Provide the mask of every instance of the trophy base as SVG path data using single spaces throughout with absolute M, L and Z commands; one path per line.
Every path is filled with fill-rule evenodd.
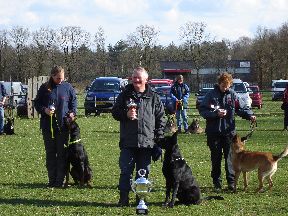
M 136 209 L 136 214 L 139 215 L 148 215 L 148 209 Z
M 139 204 L 136 209 L 136 214 L 138 215 L 142 215 L 140 214 L 144 215 L 148 215 L 148 209 L 143 199 L 141 199 L 139 203 Z

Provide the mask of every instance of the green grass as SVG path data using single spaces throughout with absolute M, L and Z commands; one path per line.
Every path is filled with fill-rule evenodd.
M 131 206 L 123 208 L 116 207 L 119 198 L 117 187 L 119 175 L 118 159 L 119 153 L 118 143 L 119 139 L 119 123 L 112 118 L 110 114 L 103 114 L 98 117 L 89 117 L 79 116 L 78 121 L 81 128 L 82 139 L 89 156 L 91 166 L 94 174 L 93 183 L 93 189 L 81 188 L 74 186 L 64 190 L 60 189 L 46 189 L 47 177 L 45 165 L 45 155 L 43 142 L 38 119 L 16 119 L 15 126 L 16 135 L 10 136 L 0 136 L 1 155 L 0 160 L 0 207 L 1 215 L 114 215 L 134 215 L 136 206 L 134 194 L 130 193 Z M 219 194 L 225 198 L 223 201 L 204 201 L 201 205 L 191 206 L 177 205 L 173 209 L 165 208 L 161 206 L 165 196 L 165 184 L 161 169 L 161 162 L 152 163 L 152 169 L 150 178 L 154 185 L 153 190 L 148 198 L 150 215 L 263 215 L 283 215 L 288 213 L 287 201 L 288 197 L 287 192 L 288 158 L 285 158 L 278 163 L 278 170 L 273 178 L 274 182 L 273 190 L 258 194 L 254 193 L 258 184 L 257 175 L 255 171 L 250 174 L 248 192 L 242 192 L 243 184 L 242 175 L 239 184 L 239 190 L 236 195 L 225 190 Z M 181 134 L 178 139 L 183 156 L 191 167 L 201 187 L 203 196 L 216 195 L 212 188 L 212 183 L 210 175 L 210 158 L 205 135 L 192 135 Z M 283 120 L 283 115 L 271 114 L 272 109 L 265 105 L 261 110 L 254 110 L 266 114 L 258 117 L 258 127 L 251 139 L 247 144 L 247 149 L 261 151 L 270 151 L 276 154 L 280 153 L 287 144 L 287 138 L 288 132 L 282 132 Z M 237 118 L 237 128 L 240 135 L 247 135 L 250 126 L 248 121 Z M 194 109 L 189 110 L 190 122 L 194 114 L 198 114 Z M 280 102 L 272 102 L 276 108 Z M 205 122 L 200 118 L 203 128 Z M 192 98 L 191 104 L 195 103 Z M 271 101 L 267 100 L 266 104 Z

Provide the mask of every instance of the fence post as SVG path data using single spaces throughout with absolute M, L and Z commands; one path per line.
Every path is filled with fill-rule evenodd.
M 47 76 L 40 76 L 38 77 L 29 78 L 28 81 L 28 87 L 27 98 L 28 114 L 28 118 L 37 118 L 38 116 L 38 114 L 34 107 L 34 100 L 37 94 L 37 92 L 39 88 L 41 85 L 49 80 L 49 77 Z

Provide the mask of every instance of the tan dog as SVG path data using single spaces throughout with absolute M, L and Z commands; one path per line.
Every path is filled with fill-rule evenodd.
M 177 130 L 176 123 L 176 116 L 175 114 L 171 114 L 166 116 L 168 117 L 164 130 L 165 133 L 170 133 L 174 134 Z
M 199 120 L 197 119 L 193 119 L 193 120 L 189 127 L 188 126 L 188 130 L 190 133 L 194 133 L 199 134 L 204 132 L 204 128 L 203 130 L 200 126 Z
M 288 145 L 285 149 L 279 156 L 275 156 L 270 152 L 257 152 L 247 151 L 244 149 L 245 143 L 247 136 L 242 138 L 241 139 L 239 135 L 235 135 L 233 139 L 232 152 L 232 162 L 235 173 L 234 193 L 236 192 L 237 182 L 239 178 L 241 172 L 243 172 L 244 184 L 244 191 L 246 190 L 248 185 L 247 178 L 247 172 L 258 169 L 258 173 L 259 187 L 256 192 L 263 192 L 263 183 L 265 178 L 268 176 L 269 186 L 270 191 L 273 185 L 272 178 L 273 174 L 277 171 L 277 162 L 288 154 Z

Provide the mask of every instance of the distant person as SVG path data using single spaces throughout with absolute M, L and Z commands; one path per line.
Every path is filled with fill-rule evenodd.
M 224 155 L 226 176 L 226 180 L 228 185 L 228 189 L 234 191 L 234 181 L 235 177 L 232 165 L 232 153 L 231 149 L 233 136 L 236 134 L 235 121 L 235 114 L 245 119 L 253 122 L 256 121 L 256 117 L 250 109 L 246 108 L 241 108 L 237 102 L 237 94 L 234 90 L 229 88 L 233 82 L 232 75 L 225 72 L 218 77 L 218 82 L 211 91 L 206 94 L 200 105 L 199 110 L 200 115 L 206 120 L 206 126 L 207 144 L 210 150 L 210 155 L 212 166 L 211 175 L 215 189 L 219 191 L 222 187 L 221 170 L 222 153 Z
M 185 133 L 189 133 L 188 130 L 188 121 L 187 112 L 188 100 L 190 91 L 188 85 L 184 83 L 184 80 L 183 75 L 178 75 L 175 82 L 171 88 L 171 96 L 174 103 L 176 114 L 177 123 L 178 131 L 179 133 L 183 132 L 181 131 L 182 123 L 181 118 L 182 116 L 184 131 Z
M 0 134 L 1 136 L 4 132 L 4 125 L 5 121 L 4 114 L 4 105 L 6 100 L 7 94 L 5 87 L 1 81 L 0 86 Z
M 62 188 L 64 183 L 66 161 L 64 149 L 64 144 L 68 145 L 69 134 L 67 126 L 64 124 L 63 119 L 67 114 L 72 118 L 76 115 L 77 107 L 77 101 L 75 91 L 72 86 L 72 85 L 64 81 L 64 69 L 60 66 L 54 66 L 51 70 L 51 75 L 49 81 L 41 85 L 37 93 L 34 103 L 37 112 L 41 114 L 40 125 L 42 132 L 46 154 L 46 166 L 48 173 L 48 183 L 47 187 L 51 187 Z
M 129 205 L 129 192 L 131 188 L 130 181 L 132 177 L 136 165 L 136 178 L 140 177 L 137 171 L 140 169 L 145 169 L 146 173 L 145 177 L 147 178 L 150 170 L 151 158 L 153 155 L 153 148 L 155 144 L 155 139 L 163 138 L 164 134 L 164 107 L 157 92 L 147 84 L 148 78 L 148 73 L 143 67 L 136 67 L 132 75 L 132 83 L 127 85 L 124 90 L 117 98 L 115 105 L 113 106 L 112 113 L 113 117 L 120 122 L 120 139 L 119 143 L 120 151 L 119 161 L 120 173 L 119 183 L 120 197 L 118 204 L 120 206 L 125 206 Z
M 284 129 L 282 130 L 288 130 L 288 85 L 287 83 L 285 90 L 284 89 L 283 102 L 281 107 L 284 111 Z

